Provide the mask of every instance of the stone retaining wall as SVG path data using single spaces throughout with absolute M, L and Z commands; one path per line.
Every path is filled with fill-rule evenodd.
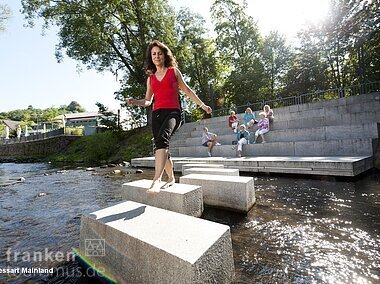
M 47 156 L 58 152 L 65 148 L 68 144 L 82 136 L 71 136 L 63 135 L 59 136 L 40 140 L 30 141 L 17 143 L 7 144 L 0 145 L 0 157 L 4 158 L 13 157 L 31 157 L 35 156 L 40 157 Z

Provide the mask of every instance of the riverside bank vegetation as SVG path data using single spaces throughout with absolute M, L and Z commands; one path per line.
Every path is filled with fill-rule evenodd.
M 56 154 L 49 156 L 46 160 L 54 163 L 58 163 L 62 162 L 67 163 L 82 163 L 91 164 L 114 163 L 119 163 L 123 161 L 129 161 L 134 158 L 152 155 L 153 149 L 151 127 L 143 127 L 127 131 L 121 131 L 119 132 L 110 130 L 92 135 L 80 137 L 69 145 L 65 150 Z

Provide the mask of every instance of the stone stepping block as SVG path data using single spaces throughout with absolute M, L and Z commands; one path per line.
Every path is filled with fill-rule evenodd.
M 186 168 L 183 170 L 183 174 L 185 175 L 192 174 L 208 174 L 215 175 L 234 176 L 239 176 L 239 169 L 235 169 L 209 168 L 193 167 L 195 168 Z
M 182 167 L 182 175 L 185 169 L 198 167 L 205 168 L 217 168 L 222 169 L 224 168 L 224 164 L 216 164 L 202 163 L 204 164 L 198 163 L 194 163 L 196 164 L 183 164 Z
M 211 167 L 224 168 L 224 165 L 222 164 L 213 164 L 197 161 L 177 161 L 179 162 L 174 162 L 174 171 L 177 172 L 182 172 L 183 168 L 183 166 L 189 164 L 194 165 L 194 167 L 197 166 L 207 165 L 211 165 Z
M 200 217 L 203 212 L 203 194 L 200 186 L 181 184 L 176 183 L 168 188 L 167 189 L 163 189 L 158 193 L 148 193 L 146 192 L 152 183 L 152 180 L 143 179 L 123 184 L 122 187 L 122 199 L 143 203 L 152 206 L 188 215 L 196 217 Z M 161 186 L 165 184 L 165 182 L 161 182 Z
M 246 213 L 251 209 L 255 202 L 255 193 L 253 177 L 231 176 L 214 175 L 204 174 L 191 174 L 180 177 L 180 183 L 186 184 L 197 185 L 202 187 L 204 203 L 207 205 L 240 212 Z
M 205 220 L 131 201 L 127 201 L 89 214 L 82 215 L 81 219 L 80 240 L 80 252 L 85 255 L 88 262 L 94 267 L 120 283 L 231 283 L 234 279 L 234 264 L 230 230 L 228 226 Z

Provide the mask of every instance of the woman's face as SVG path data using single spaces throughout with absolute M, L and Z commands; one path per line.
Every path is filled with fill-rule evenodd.
M 159 47 L 155 46 L 151 49 L 151 55 L 153 63 L 157 66 L 163 66 L 165 62 L 165 56 L 161 49 Z
M 246 109 L 246 113 L 249 114 L 251 113 L 251 110 L 250 109 Z
M 265 106 L 264 109 L 264 111 L 268 112 L 269 111 L 269 107 Z

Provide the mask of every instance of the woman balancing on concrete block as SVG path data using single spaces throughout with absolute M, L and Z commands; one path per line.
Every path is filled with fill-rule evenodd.
M 180 125 L 181 117 L 178 93 L 178 87 L 191 99 L 205 111 L 210 114 L 213 110 L 203 103 L 190 87 L 186 84 L 181 73 L 177 68 L 177 63 L 170 50 L 167 46 L 156 40 L 148 46 L 146 54 L 146 65 L 148 77 L 147 82 L 147 88 L 145 98 L 140 100 L 131 99 L 127 99 L 128 105 L 132 105 L 146 107 L 150 107 L 154 96 L 152 119 L 152 128 L 155 146 L 155 174 L 151 185 L 147 192 L 159 192 L 161 179 L 164 169 L 168 176 L 168 181 L 160 188 L 163 189 L 175 184 L 175 179 L 173 171 L 173 163 L 170 157 L 169 148 L 169 141 L 171 136 Z

